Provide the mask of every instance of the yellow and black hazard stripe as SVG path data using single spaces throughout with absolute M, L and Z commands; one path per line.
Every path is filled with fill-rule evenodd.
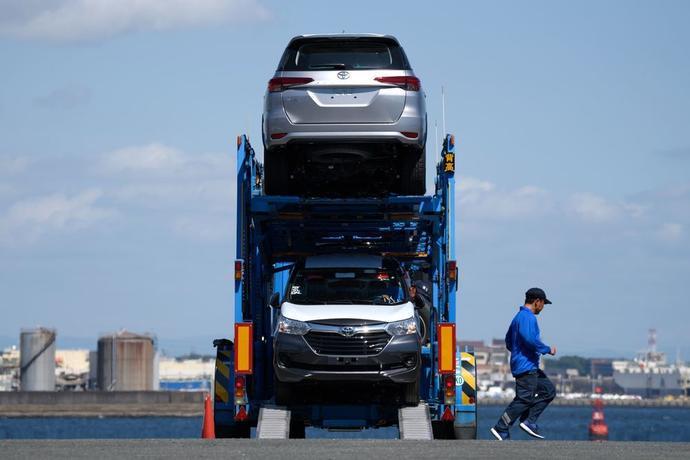
M 476 363 L 474 354 L 469 352 L 461 352 L 461 366 L 462 388 L 462 405 L 471 405 L 476 404 L 476 398 L 477 394 L 476 385 Z
M 215 371 L 214 398 L 216 402 L 227 404 L 230 402 L 230 366 L 232 361 L 233 353 L 232 349 L 222 349 L 218 347 L 215 365 Z

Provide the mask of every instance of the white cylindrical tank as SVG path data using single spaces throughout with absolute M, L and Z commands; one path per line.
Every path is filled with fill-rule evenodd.
M 20 334 L 20 391 L 54 391 L 56 383 L 55 368 L 56 333 L 55 329 L 40 328 L 35 329 L 22 330 Z

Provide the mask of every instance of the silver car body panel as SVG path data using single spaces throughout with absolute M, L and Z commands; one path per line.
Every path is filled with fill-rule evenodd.
M 339 69 L 300 71 L 283 71 L 279 69 L 273 78 L 288 77 L 310 78 L 314 81 L 277 92 L 266 92 L 263 119 L 263 143 L 268 148 L 284 145 L 294 141 L 307 142 L 318 141 L 341 141 L 394 142 L 423 147 L 426 136 L 426 117 L 425 96 L 422 89 L 418 91 L 409 91 L 398 86 L 377 81 L 377 77 L 403 76 L 414 77 L 414 72 L 409 69 L 369 69 L 365 70 Z M 367 37 L 382 38 L 398 43 L 393 37 L 373 34 L 360 34 L 354 35 L 335 34 L 331 35 L 298 36 L 293 39 L 316 38 L 350 39 Z M 271 139 L 271 133 L 285 133 L 280 139 Z M 418 133 L 416 137 L 407 137 L 404 133 Z

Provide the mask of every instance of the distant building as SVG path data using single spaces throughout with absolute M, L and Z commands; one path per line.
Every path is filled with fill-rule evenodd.
M 498 389 L 504 390 L 507 386 L 512 386 L 513 383 L 510 371 L 510 357 L 509 353 L 505 347 L 505 342 L 501 339 L 493 339 L 489 345 L 482 341 L 473 340 L 469 341 L 460 341 L 459 345 L 460 351 L 469 350 L 474 351 L 477 374 L 477 385 L 480 390 L 485 391 L 495 391 Z
M 170 391 L 210 391 L 215 369 L 215 360 L 206 358 L 177 358 L 161 357 L 159 363 L 159 375 L 160 389 Z
M 56 386 L 58 390 L 66 391 L 73 390 L 86 390 L 88 387 L 88 379 L 90 363 L 89 364 L 90 352 L 86 349 L 58 349 L 56 352 Z
M 596 358 L 590 360 L 590 367 L 591 365 L 590 375 L 592 378 L 607 377 L 612 377 L 614 372 L 613 365 L 613 359 L 608 359 Z
M 19 386 L 18 374 L 20 359 L 20 354 L 19 349 L 15 346 L 0 351 L 0 391 L 16 391 Z

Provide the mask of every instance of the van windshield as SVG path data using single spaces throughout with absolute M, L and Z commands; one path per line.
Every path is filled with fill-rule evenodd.
M 373 269 L 335 268 L 316 268 L 310 269 L 298 268 L 291 278 L 287 288 L 286 301 L 297 304 L 357 304 L 390 305 L 399 304 L 405 302 L 407 296 L 400 275 L 393 270 L 382 268 Z

